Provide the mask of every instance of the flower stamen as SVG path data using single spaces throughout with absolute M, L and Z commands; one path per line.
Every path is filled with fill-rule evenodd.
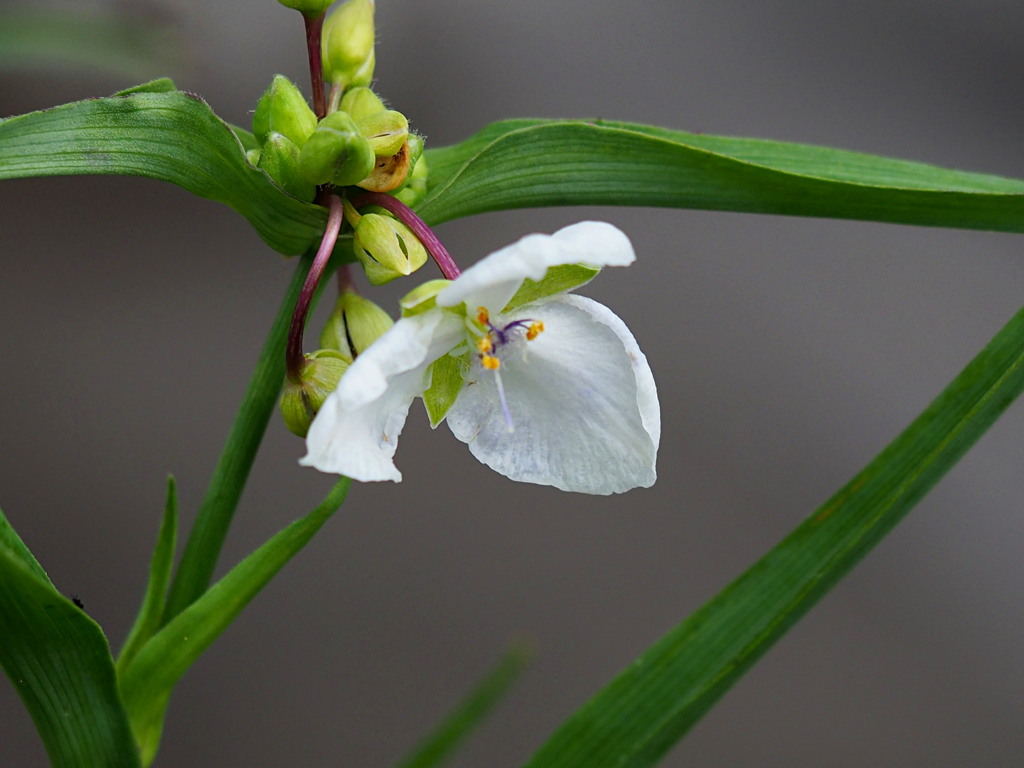
M 534 340 L 540 333 L 544 331 L 544 323 L 540 321 L 535 321 L 530 324 L 527 330 L 526 335 L 527 340 L 530 341 Z
M 484 368 L 497 372 L 501 365 L 500 359 L 495 356 L 488 354 L 483 354 L 481 357 L 481 362 Z

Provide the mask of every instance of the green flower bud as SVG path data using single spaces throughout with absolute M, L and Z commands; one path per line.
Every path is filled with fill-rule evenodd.
M 405 185 L 393 195 L 408 206 L 413 207 L 425 197 L 427 189 L 428 175 L 427 159 L 425 153 L 418 160 L 407 177 Z
M 318 16 L 326 11 L 329 6 L 335 1 L 333 0 L 278 0 L 279 3 L 285 7 L 300 11 L 303 15 L 310 16 Z
M 246 158 L 249 163 L 254 166 L 258 165 L 261 154 L 261 150 L 258 148 L 247 150 L 246 154 Z
M 377 157 L 375 165 L 371 173 L 358 183 L 359 187 L 370 191 L 381 192 L 389 192 L 401 186 L 407 178 L 410 165 L 408 143 L 404 143 L 397 153 L 388 157 Z
M 405 143 L 408 137 L 408 121 L 405 116 L 395 110 L 385 110 L 356 119 L 356 124 L 361 134 L 367 138 L 376 156 L 380 157 L 391 156 L 398 152 Z
M 427 250 L 405 225 L 390 217 L 378 214 L 364 214 L 355 227 L 353 246 L 355 254 L 364 267 L 367 277 L 372 284 L 379 285 L 399 277 L 408 275 L 420 268 L 427 260 Z
M 349 363 L 340 353 L 334 350 L 321 350 L 314 353 L 305 355 L 299 382 L 293 382 L 287 378 L 279 405 L 282 416 L 287 427 L 291 432 L 301 437 L 305 436 L 312 421 L 326 399 L 336 388 Z
M 374 0 L 348 0 L 325 20 L 322 37 L 322 59 L 325 81 L 334 84 L 339 84 L 344 88 L 369 84 L 372 80 L 374 65 Z
M 317 127 L 316 117 L 298 88 L 288 78 L 276 74 L 270 86 L 260 99 L 257 105 L 253 120 L 253 133 L 262 146 L 271 132 L 276 132 L 286 136 L 299 147 L 303 145 Z
M 380 112 L 386 111 L 386 107 L 380 98 L 368 87 L 361 86 L 347 90 L 340 103 L 340 109 L 353 117 L 357 122 L 364 117 Z
M 408 293 L 400 300 L 400 304 L 402 317 L 408 317 L 419 314 L 436 306 L 436 297 L 439 292 L 452 283 L 448 279 L 435 279 L 422 284 Z
M 301 149 L 298 160 L 299 171 L 311 183 L 318 185 L 331 183 L 337 186 L 344 186 L 356 184 L 374 169 L 375 157 L 368 141 L 359 133 L 352 118 L 344 112 L 333 112 L 323 119 Z
M 294 197 L 309 202 L 314 199 L 316 192 L 315 186 L 300 173 L 298 165 L 300 150 L 288 137 L 272 131 L 263 146 L 257 166 L 266 172 L 277 184 Z
M 339 297 L 334 310 L 321 333 L 320 341 L 321 347 L 339 351 L 342 356 L 351 360 L 361 353 L 394 324 L 393 319 L 380 306 L 352 291 L 347 291 Z

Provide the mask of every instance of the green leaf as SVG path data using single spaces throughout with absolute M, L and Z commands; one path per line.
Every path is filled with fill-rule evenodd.
M 12 555 L 20 559 L 25 566 L 41 580 L 52 585 L 45 571 L 28 548 L 21 539 L 0 509 L 0 547 L 6 547 Z
M 84 68 L 132 77 L 154 74 L 180 63 L 180 47 L 166 23 L 147 21 L 142 14 L 90 14 L 66 9 L 59 12 L 26 10 L 0 14 L 0 68 L 19 67 Z
M 120 678 L 120 686 L 133 730 L 140 744 L 144 764 L 148 765 L 156 754 L 166 706 L 173 687 L 184 672 L 231 623 L 243 609 L 287 562 L 306 545 L 343 502 L 351 482 L 342 477 L 322 503 L 306 516 L 288 526 L 246 558 L 147 641 L 127 666 Z
M 427 196 L 416 210 L 430 224 L 483 212 L 525 207 L 591 204 L 674 207 L 858 219 L 926 225 L 1024 232 L 1024 182 L 839 150 L 773 141 L 700 135 L 640 125 L 600 121 L 513 120 L 493 124 L 460 144 L 428 151 L 430 174 Z
M 2 514 L 0 518 L 0 663 L 25 704 L 39 732 L 53 766 L 57 768 L 138 768 L 139 760 L 126 715 L 119 697 L 111 654 L 101 629 L 87 614 L 56 590 Z
M 505 654 L 474 689 L 416 749 L 399 763 L 397 768 L 432 768 L 442 763 L 490 713 L 524 671 L 533 657 L 533 644 L 525 640 L 514 641 Z
M 1024 389 L 1024 311 L 1019 312 L 918 418 L 851 481 L 749 570 L 648 650 L 567 721 L 528 764 L 530 768 L 628 766 L 635 768 L 654 765 L 746 670 L 863 557 L 870 551 L 968 450 Z
M 584 264 L 570 264 L 550 267 L 541 281 L 526 279 L 502 311 L 507 312 L 521 306 L 544 298 L 573 290 L 589 282 L 600 272 L 599 268 L 591 267 Z
M 176 485 L 173 477 L 169 477 L 165 509 L 158 535 L 157 543 L 152 556 L 148 584 L 140 610 L 117 659 L 116 670 L 120 677 L 141 648 L 160 627 L 165 605 L 165 600 L 173 566 L 178 526 L 178 505 Z
M 149 91 L 77 102 L 0 121 L 0 179 L 47 176 L 113 174 L 142 176 L 173 183 L 198 196 L 225 203 L 247 218 L 268 245 L 283 254 L 303 254 L 322 234 L 326 220 L 326 209 L 289 196 L 260 170 L 247 163 L 243 147 L 231 128 L 213 113 L 203 100 L 189 93 Z
M 423 394 L 423 399 L 432 427 L 436 427 L 441 423 L 456 400 L 465 382 L 464 374 L 468 367 L 468 356 L 443 355 L 430 365 L 430 385 Z

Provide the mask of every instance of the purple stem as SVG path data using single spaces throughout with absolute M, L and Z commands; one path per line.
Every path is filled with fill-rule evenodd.
M 322 30 L 326 13 L 322 13 L 317 16 L 308 16 L 303 13 L 306 35 L 306 41 L 311 79 L 314 111 L 319 122 L 327 113 L 327 107 L 324 89 L 323 69 L 321 52 Z
M 329 208 L 329 214 L 323 238 L 296 303 L 290 325 L 286 350 L 286 367 L 288 379 L 295 383 L 299 382 L 304 363 L 303 346 L 303 336 L 306 319 L 313 297 L 338 238 L 343 220 L 343 206 L 341 200 L 334 194 L 322 191 L 318 200 L 319 204 L 324 204 L 323 196 L 330 198 L 326 202 Z
M 409 228 L 421 242 L 430 254 L 446 279 L 454 280 L 462 273 L 442 243 L 427 225 L 405 204 L 393 196 L 377 192 L 367 192 L 354 199 L 352 203 L 357 208 L 373 205 L 386 209 Z

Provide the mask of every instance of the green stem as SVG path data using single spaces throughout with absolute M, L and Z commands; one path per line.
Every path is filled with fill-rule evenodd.
M 212 477 L 205 497 L 191 532 L 170 591 L 162 622 L 167 623 L 202 594 L 210 584 L 217 560 L 280 391 L 285 374 L 285 348 L 288 329 L 294 308 L 312 260 L 310 255 L 300 259 L 283 302 L 265 343 L 248 388 Z

